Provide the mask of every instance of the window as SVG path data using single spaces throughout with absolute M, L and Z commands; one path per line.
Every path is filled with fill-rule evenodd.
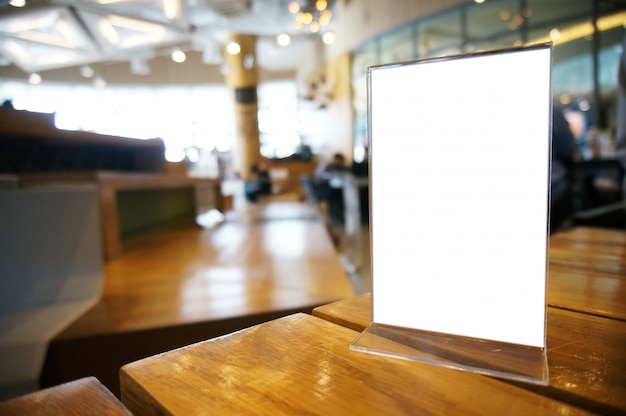
M 300 140 L 297 103 L 297 91 L 294 81 L 275 81 L 262 84 L 258 87 L 258 118 L 260 138 L 260 151 L 262 156 L 269 158 L 285 158 L 294 154 L 300 145 Z
M 553 41 L 554 45 L 552 87 L 555 102 L 567 108 L 570 113 L 576 116 L 577 136 L 580 141 L 591 127 L 602 129 L 606 135 L 611 135 L 616 123 L 617 70 L 621 52 L 626 14 L 626 3 L 607 0 L 579 1 L 564 0 L 490 0 L 481 4 L 471 3 L 428 17 L 417 20 L 402 28 L 389 32 L 369 41 L 367 45 L 352 52 L 352 80 L 354 123 L 354 151 L 357 162 L 363 151 L 363 145 L 367 143 L 367 94 L 365 78 L 365 64 L 392 61 L 397 57 L 408 56 L 409 44 L 416 45 L 419 59 L 474 51 Z M 597 14 L 596 26 L 599 33 L 594 32 L 594 9 Z
M 57 83 L 43 83 L 39 85 L 31 85 L 24 82 L 6 81 L 0 84 L 0 99 L 11 99 L 16 109 L 57 114 L 55 120 L 57 128 L 69 130 L 79 130 L 117 136 L 143 139 L 162 138 L 166 148 L 166 159 L 170 161 L 181 161 L 186 157 L 192 161 L 203 151 L 231 152 L 235 137 L 234 114 L 231 93 L 225 85 L 200 85 L 155 87 L 133 86 L 109 86 L 103 91 L 88 85 Z M 284 157 L 293 154 L 300 144 L 296 89 L 294 81 L 276 81 L 262 84 L 258 87 L 261 152 L 265 157 Z

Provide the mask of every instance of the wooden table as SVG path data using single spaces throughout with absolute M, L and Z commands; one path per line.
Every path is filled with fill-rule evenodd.
M 523 415 L 554 414 L 588 414 L 576 407 L 495 379 L 429 365 L 350 351 L 348 346 L 358 335 L 357 331 L 305 314 L 295 314 L 222 337 L 206 341 L 126 365 L 120 372 L 123 403 L 136 415 L 155 414 L 192 415 L 196 414 L 319 415 L 352 414 L 356 415 L 373 414 L 470 414 L 481 415 L 492 414 Z
M 119 394 L 118 371 L 121 365 L 158 353 L 231 332 L 296 312 L 311 312 L 313 308 L 354 295 L 350 279 L 343 269 L 323 221 L 301 217 L 311 211 L 305 205 L 280 203 L 254 207 L 248 222 L 227 222 L 214 229 L 191 227 L 176 229 L 151 237 L 135 248 L 106 263 L 102 298 L 93 308 L 51 340 L 42 377 L 45 387 L 88 375 L 96 375 L 115 395 Z
M 103 385 L 95 377 L 87 377 L 9 400 L 0 403 L 0 414 L 6 416 L 18 416 L 29 415 L 33 416 L 58 415 L 84 415 L 95 414 L 104 416 L 131 415 L 127 408 Z
M 626 412 L 626 354 L 624 350 L 626 343 L 626 322 L 549 307 L 548 312 L 547 341 L 548 350 L 549 380 L 550 385 L 545 387 L 519 383 L 515 384 L 529 390 L 600 413 L 607 414 Z M 345 327 L 361 332 L 371 323 L 371 294 L 360 295 L 314 309 L 313 315 Z
M 618 230 L 587 228 L 575 228 L 571 230 L 553 235 L 550 242 L 548 305 L 556 307 L 626 321 L 626 233 Z

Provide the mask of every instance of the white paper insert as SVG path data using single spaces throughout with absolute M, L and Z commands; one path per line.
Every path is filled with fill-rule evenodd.
M 539 347 L 545 347 L 545 311 L 551 103 L 550 88 L 551 47 L 535 48 L 425 62 L 369 68 L 370 84 L 373 312 L 373 322 L 377 323 Z

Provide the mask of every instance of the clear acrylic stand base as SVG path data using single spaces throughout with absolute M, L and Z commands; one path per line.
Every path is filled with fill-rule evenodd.
M 548 385 L 548 366 L 546 349 L 537 348 L 514 344 L 460 337 L 456 336 L 372 323 L 350 345 L 350 350 L 393 357 L 491 376 L 498 378 L 519 381 L 541 385 Z

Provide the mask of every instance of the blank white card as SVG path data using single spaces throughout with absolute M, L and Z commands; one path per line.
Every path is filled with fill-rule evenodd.
M 549 44 L 533 47 L 368 68 L 371 158 L 372 272 L 373 322 L 382 324 L 545 348 L 545 325 L 551 120 L 550 74 L 552 49 Z

